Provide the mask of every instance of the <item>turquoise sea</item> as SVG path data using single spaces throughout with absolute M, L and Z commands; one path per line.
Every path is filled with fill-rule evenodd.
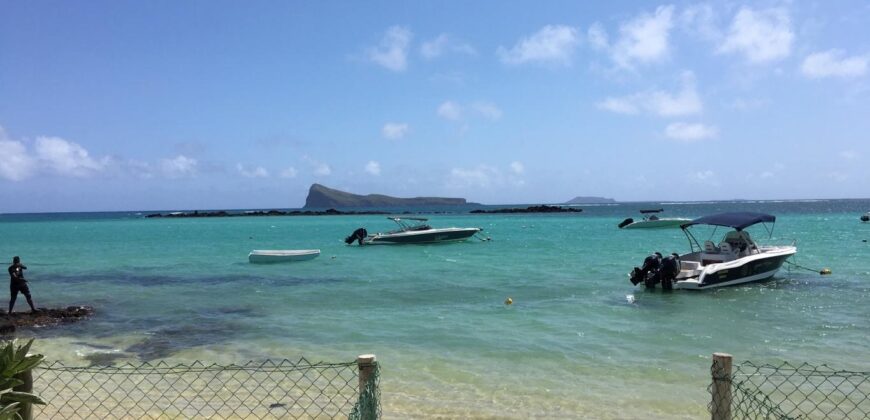
M 642 203 L 584 207 L 581 214 L 537 215 L 478 215 L 436 212 L 428 216 L 433 227 L 481 226 L 492 240 L 438 245 L 347 247 L 341 239 L 362 225 L 371 232 L 394 228 L 383 216 L 253 217 L 194 219 L 144 219 L 143 213 L 0 214 L 0 259 L 21 255 L 37 306 L 93 305 L 97 314 L 88 321 L 59 328 L 24 331 L 23 336 L 38 336 L 37 350 L 54 359 L 80 364 L 166 359 L 229 362 L 274 358 L 352 361 L 358 354 L 375 353 L 382 366 L 382 399 L 385 418 L 705 418 L 711 352 L 732 352 L 736 361 L 813 363 L 866 371 L 870 357 L 870 225 L 857 219 L 870 208 L 870 199 L 789 202 Z M 724 211 L 763 211 L 777 215 L 773 243 L 798 241 L 797 263 L 814 268 L 831 267 L 832 276 L 785 268 L 770 282 L 702 292 L 648 292 L 630 285 L 626 273 L 652 251 L 685 252 L 689 245 L 679 229 L 628 231 L 615 228 L 620 221 L 647 207 L 664 207 L 668 216 L 694 217 Z M 304 249 L 321 248 L 321 257 L 301 264 L 249 265 L 246 256 L 251 249 Z M 751 230 L 755 239 L 767 238 L 762 227 Z M 26 303 L 20 297 L 16 309 L 25 311 Z

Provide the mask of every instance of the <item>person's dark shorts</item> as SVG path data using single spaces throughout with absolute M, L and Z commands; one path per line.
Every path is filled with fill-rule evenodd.
M 26 281 L 19 282 L 10 282 L 10 292 L 12 296 L 16 296 L 19 292 L 26 296 L 30 296 L 30 291 Z

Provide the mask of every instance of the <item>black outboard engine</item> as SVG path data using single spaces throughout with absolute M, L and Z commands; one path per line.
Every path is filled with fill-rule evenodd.
M 618 224 L 618 228 L 622 228 L 634 222 L 635 221 L 631 218 L 628 218 Z
M 678 254 L 672 253 L 670 256 L 666 257 L 662 260 L 659 277 L 664 290 L 672 290 L 674 282 L 681 269 L 681 262 Z
M 353 243 L 353 242 L 357 240 L 359 245 L 363 245 L 363 240 L 368 234 L 366 228 L 360 228 L 356 230 L 350 235 L 344 239 L 345 243 L 349 245 Z
M 860 217 L 860 219 L 861 221 L 866 222 L 870 221 L 870 215 L 866 214 L 865 214 Z
M 658 281 L 658 275 L 661 267 L 662 255 L 658 252 L 654 253 L 645 258 L 645 259 L 641 268 L 635 267 L 630 274 L 630 280 L 634 286 L 643 281 L 646 287 L 653 288 Z

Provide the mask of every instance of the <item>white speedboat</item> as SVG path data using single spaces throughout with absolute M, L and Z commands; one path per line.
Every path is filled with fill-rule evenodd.
M 627 218 L 617 226 L 622 229 L 662 228 L 672 227 L 676 227 L 691 221 L 691 219 L 685 218 L 663 218 L 658 216 L 658 213 L 663 212 L 663 209 L 656 209 L 652 210 L 640 210 L 640 213 L 643 214 L 643 219 L 636 221 L 632 218 Z
M 426 244 L 459 241 L 465 240 L 482 231 L 482 228 L 461 228 L 457 227 L 443 228 L 434 228 L 427 224 L 428 219 L 412 217 L 403 218 L 399 217 L 387 217 L 398 225 L 399 229 L 387 232 L 369 235 L 364 228 L 357 229 L 353 234 L 345 239 L 347 245 L 357 241 L 362 245 L 389 244 Z
M 866 213 L 860 217 L 860 220 L 864 222 L 866 222 L 870 221 L 870 212 L 868 212 Z
M 630 275 L 633 284 L 643 283 L 648 287 L 653 287 L 660 282 L 665 289 L 671 288 L 700 290 L 765 280 L 771 278 L 788 258 L 796 253 L 797 249 L 794 245 L 786 246 L 765 246 L 757 244 L 744 229 L 757 224 L 775 223 L 775 216 L 767 214 L 744 212 L 718 214 L 702 217 L 680 225 L 690 243 L 691 252 L 681 255 L 675 254 L 662 258 L 660 254 L 648 257 L 643 268 L 635 268 Z M 705 225 L 732 228 L 718 244 L 708 240 L 702 246 L 691 233 L 690 228 L 697 225 Z M 772 237 L 772 227 L 768 232 Z
M 304 261 L 313 259 L 320 255 L 320 249 L 315 249 L 311 250 L 254 250 L 249 253 L 249 263 L 267 263 L 290 262 Z

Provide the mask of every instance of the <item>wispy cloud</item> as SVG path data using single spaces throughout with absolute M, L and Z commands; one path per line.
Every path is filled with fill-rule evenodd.
M 394 140 L 401 139 L 405 137 L 409 130 L 409 125 L 406 123 L 399 123 L 387 122 L 382 128 L 382 136 L 387 139 Z
M 854 160 L 859 158 L 860 156 L 858 153 L 853 150 L 844 150 L 839 153 L 840 157 L 844 159 L 845 160 Z
M 519 175 L 523 174 L 525 172 L 525 168 L 523 164 L 519 161 L 515 161 L 510 164 L 511 171 L 512 170 L 515 174 Z
M 407 59 L 408 51 L 413 35 L 411 31 L 407 27 L 399 26 L 392 26 L 387 30 L 380 43 L 377 47 L 371 47 L 366 50 L 367 57 L 373 62 L 389 70 L 396 72 L 401 72 L 407 69 Z
M 575 28 L 563 25 L 547 25 L 534 34 L 520 40 L 510 49 L 499 47 L 497 53 L 503 63 L 514 65 L 529 63 L 536 63 L 556 65 L 570 65 L 574 51 L 580 43 L 580 39 Z
M 785 58 L 790 55 L 794 36 L 788 11 L 782 8 L 777 8 L 758 10 L 743 6 L 736 14 L 730 26 L 728 33 L 719 47 L 719 53 L 742 53 L 750 63 L 765 63 Z
M 423 42 L 420 48 L 420 54 L 424 59 L 431 60 L 438 58 L 445 54 L 452 53 L 468 55 L 477 55 L 476 50 L 469 44 L 456 39 L 448 34 L 443 33 L 431 40 Z
M 802 63 L 801 70 L 804 75 L 811 78 L 839 77 L 844 78 L 859 77 L 866 74 L 870 57 L 866 55 L 846 57 L 844 50 L 832 49 L 827 51 L 814 53 L 807 56 Z
M 372 175 L 378 176 L 381 172 L 381 168 L 379 163 L 375 161 L 369 161 L 365 166 L 365 172 L 366 172 Z
M 260 166 L 253 167 L 239 163 L 236 166 L 238 173 L 244 177 L 251 178 L 267 178 L 269 175 L 268 171 L 264 167 Z
M 303 160 L 311 166 L 314 175 L 319 176 L 328 176 L 332 174 L 331 169 L 329 165 L 323 162 L 321 162 L 306 155 L 307 156 L 303 156 Z
M 182 155 L 177 156 L 172 158 L 162 159 L 160 162 L 160 169 L 163 175 L 170 178 L 179 178 L 196 175 L 197 171 L 198 160 Z
M 445 119 L 456 121 L 462 118 L 462 107 L 458 104 L 452 101 L 446 101 L 439 105 L 437 111 L 437 115 Z
M 690 123 L 676 122 L 668 125 L 665 130 L 665 136 L 672 139 L 687 142 L 691 142 L 716 137 L 719 131 L 714 127 L 698 123 Z
M 502 110 L 494 104 L 487 102 L 478 102 L 471 105 L 472 109 L 479 115 L 485 118 L 492 120 L 497 120 L 501 118 L 502 114 Z
M 293 167 L 287 167 L 280 172 L 279 176 L 286 179 L 293 178 L 297 177 L 298 171 Z
M 4 130 L 0 126 L 0 151 L 3 157 L 0 161 L 0 177 L 14 181 L 20 181 L 28 178 L 39 172 L 48 172 L 63 176 L 84 177 L 91 176 L 104 170 L 112 161 L 109 157 L 97 158 L 92 157 L 86 149 L 77 143 L 58 137 L 40 136 L 32 143 L 33 151 L 29 151 L 26 142 L 8 138 Z
M 688 70 L 681 76 L 682 88 L 678 93 L 672 93 L 660 90 L 651 90 L 620 97 L 609 97 L 597 104 L 599 108 L 617 113 L 633 115 L 645 112 L 664 117 L 683 116 L 697 114 L 703 112 L 703 104 L 697 92 L 694 74 Z

